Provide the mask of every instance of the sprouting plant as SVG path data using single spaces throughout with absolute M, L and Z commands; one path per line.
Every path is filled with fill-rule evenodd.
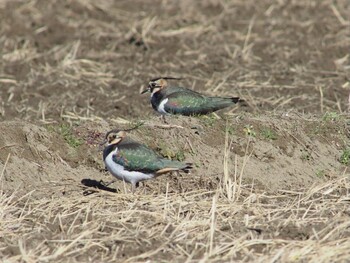
M 230 135 L 234 135 L 235 134 L 235 130 L 234 127 L 230 126 L 226 126 L 226 132 Z
M 325 170 L 321 169 L 322 170 L 317 170 L 316 172 L 316 176 L 320 178 L 323 178 L 326 174 Z
M 348 165 L 350 160 L 350 148 L 346 148 L 348 149 L 344 149 L 342 154 L 340 158 L 340 162 L 345 165 Z
M 203 120 L 205 124 L 206 125 L 210 127 L 212 127 L 215 123 L 217 120 L 217 116 L 216 118 L 215 114 L 211 114 L 207 115 L 201 115 L 199 116 L 201 120 Z
M 256 137 L 256 132 L 254 130 L 252 125 L 247 125 L 244 127 L 244 131 L 248 137 L 249 136 Z
M 185 160 L 185 156 L 184 151 L 180 150 L 181 151 L 176 152 L 175 157 L 176 160 L 181 161 L 181 162 Z
M 179 149 L 178 151 L 171 150 L 167 145 L 165 142 L 160 142 L 158 146 L 158 149 L 161 155 L 169 159 L 175 159 L 179 161 L 184 161 L 185 159 L 185 154 L 183 149 Z
M 311 154 L 307 151 L 302 151 L 301 157 L 300 155 L 301 160 L 306 161 L 312 160 L 311 159 Z
M 323 116 L 323 118 L 322 116 L 323 121 L 334 121 L 339 120 L 340 116 L 339 113 L 335 112 L 326 112 Z
M 277 134 L 272 130 L 268 128 L 266 128 L 261 131 L 261 135 L 266 139 L 271 140 L 276 140 L 277 138 Z
M 58 126 L 50 125 L 46 126 L 46 129 L 50 132 L 54 132 L 60 134 L 63 138 L 71 147 L 75 148 L 83 144 L 83 141 L 75 136 L 72 131 L 72 127 L 67 124 L 61 124 Z
M 64 139 L 70 146 L 74 148 L 78 147 L 83 143 L 81 139 L 77 138 L 72 132 L 72 128 L 68 125 L 67 124 L 63 124 L 59 126 L 58 131 L 61 134 Z

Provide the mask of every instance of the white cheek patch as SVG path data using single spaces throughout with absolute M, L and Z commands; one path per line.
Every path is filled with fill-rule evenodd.
M 167 113 L 164 108 L 166 103 L 168 102 L 168 98 L 167 98 L 163 100 L 162 100 L 159 105 L 158 108 L 158 112 L 162 113 L 163 114 L 167 114 Z
M 154 88 L 152 93 L 151 94 L 151 98 L 152 98 L 154 94 L 160 91 L 160 89 L 158 88 Z

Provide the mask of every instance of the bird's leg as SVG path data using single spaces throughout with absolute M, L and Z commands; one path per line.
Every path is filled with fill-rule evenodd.
M 136 188 L 140 187 L 139 186 L 139 182 L 135 182 L 137 183 L 132 183 L 131 186 L 132 194 L 134 194 L 136 190 Z
M 167 120 L 166 119 L 165 114 L 164 113 L 162 116 L 161 114 L 161 118 L 163 122 L 163 123 L 168 124 Z
M 102 185 L 107 187 L 112 184 L 116 182 L 116 180 L 112 180 L 112 181 L 106 183 L 102 180 L 101 179 L 99 183 L 102 184 Z

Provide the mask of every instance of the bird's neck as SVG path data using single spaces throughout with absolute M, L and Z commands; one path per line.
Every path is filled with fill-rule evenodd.
M 103 160 L 105 160 L 108 155 L 117 148 L 117 144 L 111 144 L 104 148 L 103 153 Z
M 153 107 L 153 108 L 158 106 L 164 97 L 165 95 L 165 89 L 163 89 L 151 94 L 151 103 Z

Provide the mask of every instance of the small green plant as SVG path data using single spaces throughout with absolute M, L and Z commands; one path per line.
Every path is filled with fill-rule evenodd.
M 256 132 L 254 130 L 252 125 L 247 125 L 244 127 L 244 131 L 248 137 L 249 136 L 256 137 Z
M 76 148 L 83 144 L 83 141 L 75 136 L 72 132 L 72 128 L 69 125 L 65 124 L 61 124 L 58 126 L 50 125 L 46 126 L 46 129 L 50 132 L 54 132 L 60 134 L 64 139 L 71 147 Z
M 316 172 L 316 176 L 320 178 L 324 178 L 326 174 L 325 170 L 321 169 L 323 170 L 317 170 Z
M 339 120 L 340 116 L 339 113 L 335 112 L 326 112 L 323 116 L 323 118 L 322 116 L 323 121 L 334 121 Z
M 235 134 L 235 130 L 234 127 L 230 126 L 227 126 L 225 132 L 226 132 L 230 135 L 234 135 Z
M 175 159 L 179 161 L 184 161 L 185 159 L 185 154 L 183 150 L 181 149 L 177 150 L 179 151 L 174 151 L 169 148 L 166 144 L 165 142 L 160 142 L 158 146 L 158 150 L 161 155 L 166 158 L 171 159 Z
M 183 151 L 181 150 L 176 152 L 171 150 L 168 148 L 163 148 L 161 149 L 160 150 L 160 154 L 166 158 L 170 159 L 174 159 L 180 161 L 184 161 L 185 159 L 185 155 Z
M 83 143 L 82 140 L 81 140 L 73 135 L 72 130 L 70 126 L 66 124 L 62 124 L 61 126 L 60 124 L 58 131 L 62 136 L 64 139 L 71 147 L 76 148 L 80 146 Z
M 181 150 L 179 151 L 175 154 L 175 159 L 181 162 L 185 160 L 185 155 L 183 151 Z
M 277 138 L 277 134 L 272 130 L 268 128 L 266 128 L 262 130 L 261 133 L 261 134 L 265 139 L 270 140 L 276 140 Z
M 210 115 L 200 115 L 199 118 L 204 122 L 206 126 L 212 127 L 215 123 L 217 121 L 217 117 L 213 114 L 208 114 Z
M 320 124 L 318 124 L 311 129 L 311 133 L 314 135 L 317 135 L 321 133 L 322 127 L 321 128 Z
M 342 154 L 340 158 L 340 162 L 345 165 L 348 165 L 350 161 L 350 148 L 346 148 L 348 149 L 344 149 Z
M 301 160 L 306 161 L 312 160 L 311 159 L 311 154 L 310 153 L 306 151 L 302 151 L 301 158 L 300 156 Z

